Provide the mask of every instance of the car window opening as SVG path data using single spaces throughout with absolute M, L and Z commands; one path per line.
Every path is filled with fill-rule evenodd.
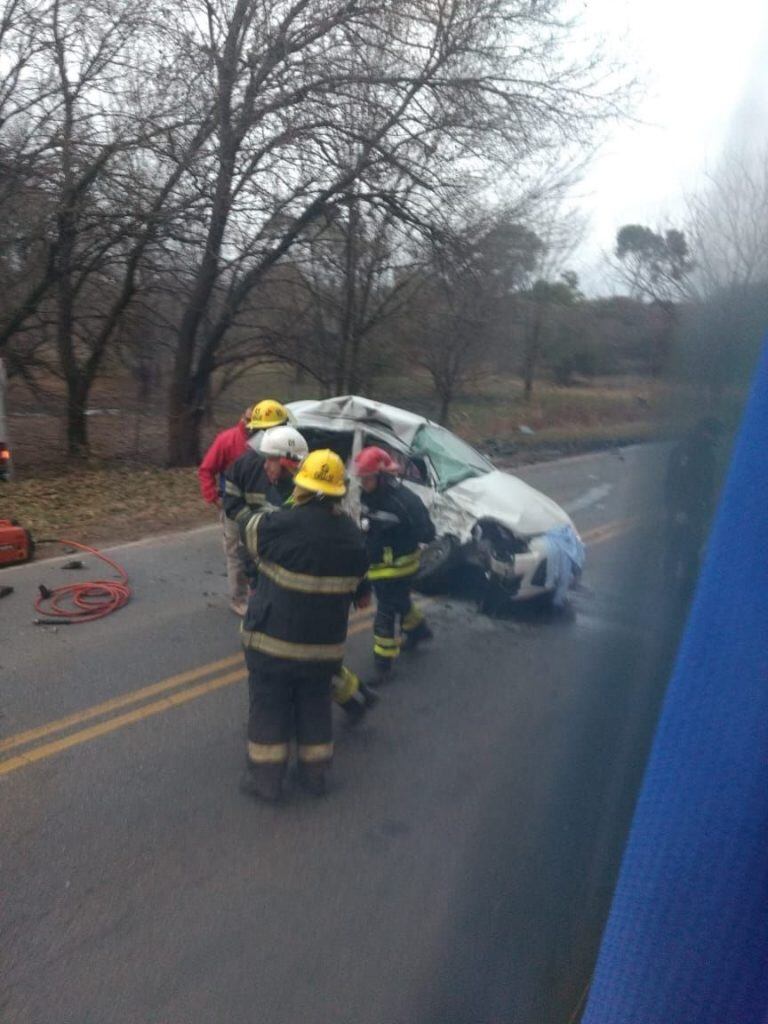
M 429 458 L 442 490 L 470 478 L 485 475 L 493 470 L 493 465 L 470 446 L 448 431 L 434 424 L 421 426 L 413 440 L 413 451 Z

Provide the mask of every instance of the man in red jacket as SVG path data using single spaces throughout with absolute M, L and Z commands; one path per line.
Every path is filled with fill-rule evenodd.
M 224 474 L 235 461 L 246 452 L 249 437 L 257 431 L 288 422 L 288 412 L 281 403 L 269 399 L 260 402 L 245 411 L 239 422 L 234 426 L 219 433 L 208 450 L 198 469 L 201 492 L 205 501 L 218 508 L 223 532 L 223 543 L 226 560 L 231 610 L 243 617 L 247 606 L 248 584 L 239 550 L 239 532 L 237 524 L 226 517 L 222 509 L 222 501 Z

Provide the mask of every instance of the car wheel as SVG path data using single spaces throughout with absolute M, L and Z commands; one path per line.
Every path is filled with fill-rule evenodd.
M 458 565 L 460 558 L 460 546 L 456 538 L 448 534 L 435 540 L 422 551 L 420 568 L 413 581 L 413 588 L 424 594 L 434 594 L 440 592 L 449 584 L 452 573 Z

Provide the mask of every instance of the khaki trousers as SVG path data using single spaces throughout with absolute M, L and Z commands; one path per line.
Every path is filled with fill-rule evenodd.
M 238 525 L 227 517 L 222 510 L 220 517 L 223 534 L 223 544 L 226 561 L 229 592 L 230 600 L 239 602 L 247 600 L 248 594 L 248 584 L 242 556 L 240 549 L 240 537 Z

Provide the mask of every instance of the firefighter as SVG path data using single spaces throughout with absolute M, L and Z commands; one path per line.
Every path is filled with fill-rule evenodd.
M 254 450 L 249 440 L 249 450 L 227 471 L 225 483 L 224 508 L 227 515 L 234 521 L 251 511 L 260 511 L 280 507 L 291 499 L 296 471 L 300 462 L 308 453 L 306 441 L 297 430 L 289 426 L 278 426 L 262 432 L 258 439 L 258 449 Z M 333 680 L 333 698 L 346 715 L 350 724 L 357 724 L 378 700 L 378 695 L 347 667 L 343 667 Z M 244 550 L 240 552 L 251 587 L 255 586 L 258 572 L 256 564 Z
M 234 462 L 246 452 L 250 437 L 256 436 L 266 428 L 287 422 L 289 417 L 288 411 L 278 402 L 268 399 L 246 409 L 239 422 L 233 427 L 219 433 L 210 447 L 198 468 L 198 474 L 202 496 L 205 501 L 218 508 L 222 527 L 231 609 L 240 616 L 244 615 L 247 599 L 247 580 L 242 562 L 238 552 L 239 538 L 236 524 L 226 516 L 223 506 L 225 473 Z
M 378 681 L 383 681 L 390 675 L 395 660 L 402 649 L 414 649 L 420 642 L 432 638 L 432 633 L 421 612 L 411 600 L 411 582 L 419 567 L 421 546 L 434 539 L 435 531 L 427 510 L 418 496 L 396 479 L 397 465 L 388 453 L 379 447 L 372 446 L 360 450 L 354 461 L 354 472 L 361 484 L 362 525 L 365 532 L 371 565 L 368 575 L 373 584 L 377 602 L 377 609 L 374 624 L 374 659 Z
M 236 523 L 243 510 L 262 510 L 269 506 L 276 508 L 282 506 L 292 493 L 294 477 L 301 461 L 308 453 L 308 447 L 304 438 L 294 427 L 282 425 L 267 429 L 249 439 L 246 452 L 234 462 L 225 475 L 223 507 L 227 516 Z
M 371 589 L 366 574 L 369 565 L 364 539 L 358 527 L 341 509 L 340 500 L 346 492 L 343 461 L 330 449 L 311 452 L 303 461 L 296 476 L 292 505 L 273 512 L 243 511 L 239 518 L 241 537 L 251 557 L 258 560 L 258 576 L 241 629 L 249 680 L 248 768 L 242 784 L 246 791 L 269 802 L 279 799 L 289 755 L 289 742 L 296 735 L 299 782 L 314 795 L 323 795 L 333 752 L 331 706 L 333 678 L 341 673 L 350 605 L 368 607 Z

